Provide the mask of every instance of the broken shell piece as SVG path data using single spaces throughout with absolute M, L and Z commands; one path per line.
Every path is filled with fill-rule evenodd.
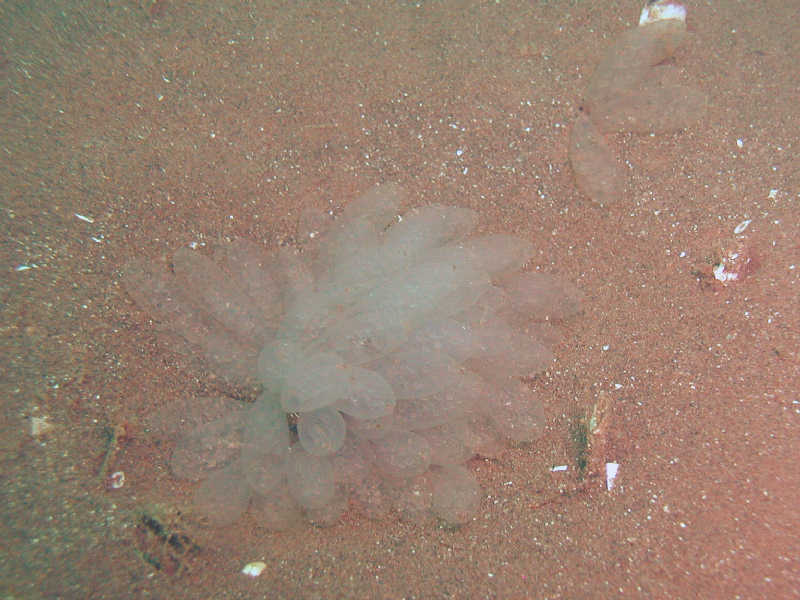
M 123 471 L 117 471 L 108 476 L 108 487 L 111 489 L 119 489 L 123 487 L 125 483 L 125 475 Z
M 640 15 L 639 26 L 662 20 L 671 19 L 676 19 L 685 22 L 686 18 L 686 8 L 673 0 L 649 0 L 644 7 Z
M 733 230 L 734 234 L 739 235 L 743 233 L 748 227 L 752 221 L 752 219 L 746 219 L 738 224 Z
M 744 238 L 734 241 L 729 248 L 723 250 L 722 254 L 718 260 L 714 265 L 712 271 L 715 279 L 725 285 L 741 281 L 758 269 L 759 263 L 754 253 L 753 249 Z
M 258 577 L 262 573 L 266 566 L 266 563 L 259 561 L 255 561 L 249 563 L 243 567 L 241 573 L 253 577 Z
M 606 482 L 607 490 L 612 490 L 615 484 L 615 480 L 618 472 L 619 467 L 619 463 L 606 463 Z

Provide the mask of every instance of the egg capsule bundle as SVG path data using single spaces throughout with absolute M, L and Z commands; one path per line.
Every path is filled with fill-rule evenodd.
M 604 55 L 590 80 L 582 111 L 571 128 L 569 157 L 578 187 L 596 203 L 607 205 L 619 200 L 624 192 L 624 169 L 618 152 L 610 142 L 610 136 L 621 133 L 655 134 L 675 131 L 692 125 L 704 117 L 709 100 L 703 92 L 681 83 L 679 69 L 667 63 L 686 39 L 686 8 L 672 0 L 660 0 L 647 3 L 642 13 L 639 25 L 622 33 Z
M 578 310 L 578 291 L 548 275 L 520 270 L 532 253 L 531 243 L 507 234 L 474 235 L 478 217 L 472 209 L 431 204 L 399 214 L 402 194 L 396 186 L 384 184 L 352 202 L 301 253 L 284 248 L 271 255 L 253 243 L 238 239 L 209 258 L 187 249 L 176 253 L 172 275 L 138 262 L 126 269 L 124 281 L 136 301 L 159 317 L 171 334 L 199 351 L 229 380 L 257 383 L 262 389 L 257 401 L 202 424 L 180 437 L 170 462 L 175 475 L 202 482 L 195 495 L 195 510 L 213 525 L 231 524 L 249 509 L 258 522 L 275 529 L 305 522 L 333 524 L 348 506 L 375 517 L 394 512 L 414 521 L 434 515 L 453 525 L 469 520 L 479 505 L 479 487 L 465 464 L 478 453 L 494 456 L 507 441 L 527 442 L 540 435 L 544 420 L 541 402 L 520 379 L 542 372 L 553 360 L 546 341 L 552 334 L 549 324 Z

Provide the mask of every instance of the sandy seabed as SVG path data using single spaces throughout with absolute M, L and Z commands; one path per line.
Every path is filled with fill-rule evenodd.
M 2 249 L 2 487 L 0 589 L 8 598 L 409 598 L 792 597 L 800 594 L 796 549 L 799 430 L 798 194 L 796 58 L 800 53 L 793 3 L 688 3 L 688 38 L 671 60 L 681 82 L 708 95 L 707 115 L 686 129 L 654 136 L 624 133 L 606 137 L 624 166 L 619 200 L 600 206 L 577 188 L 568 157 L 570 128 L 582 111 L 587 84 L 604 51 L 639 18 L 639 2 L 595 2 L 413 3 L 201 3 L 132 1 L 115 2 L 5 2 L 0 9 Z M 299 246 L 298 219 L 305 210 L 337 215 L 360 192 L 395 181 L 419 204 L 459 205 L 478 212 L 481 233 L 507 233 L 529 241 L 535 250 L 529 268 L 557 276 L 584 292 L 583 314 L 565 324 L 550 368 L 529 383 L 544 405 L 546 423 L 540 440 L 468 465 L 481 487 L 480 505 L 471 522 L 457 528 L 346 514 L 332 527 L 272 534 L 245 518 L 224 529 L 200 528 L 190 511 L 195 484 L 175 478 L 167 466 L 175 443 L 157 424 L 188 412 L 198 397 L 247 401 L 252 391 L 233 385 L 193 355 L 165 349 L 153 322 L 120 286 L 121 266 L 143 256 L 166 269 L 177 248 L 209 249 L 241 237 L 270 249 Z M 606 490 L 604 463 L 621 465 L 614 489 Z M 256 579 L 239 572 L 253 560 L 267 565 Z

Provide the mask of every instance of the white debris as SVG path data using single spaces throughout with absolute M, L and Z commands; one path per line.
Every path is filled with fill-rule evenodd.
M 725 264 L 721 262 L 713 267 L 712 271 L 716 280 L 725 283 L 732 281 L 738 280 L 738 274 L 733 272 L 727 271 L 725 269 Z
M 261 561 L 255 561 L 249 563 L 243 567 L 241 573 L 247 575 L 251 577 L 258 577 L 263 571 L 266 567 L 266 563 Z
M 612 490 L 615 484 L 615 480 L 618 472 L 619 467 L 619 463 L 606 463 L 606 482 L 607 490 Z
M 685 22 L 686 18 L 686 8 L 682 5 L 672 0 L 657 0 L 656 2 L 648 1 L 641 13 L 639 23 L 640 26 L 666 19 L 676 19 Z
M 108 484 L 111 489 L 119 489 L 123 487 L 125 483 L 125 473 L 122 471 L 116 471 L 110 475 L 108 480 Z
M 752 219 L 746 219 L 738 224 L 733 230 L 734 234 L 738 235 L 744 232 L 750 224 L 752 221 Z

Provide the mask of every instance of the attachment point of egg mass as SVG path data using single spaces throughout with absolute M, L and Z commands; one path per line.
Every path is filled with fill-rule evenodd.
M 650 0 L 645 4 L 640 15 L 639 26 L 644 25 L 662 20 L 671 19 L 676 19 L 685 22 L 687 11 L 685 6 L 673 0 Z

